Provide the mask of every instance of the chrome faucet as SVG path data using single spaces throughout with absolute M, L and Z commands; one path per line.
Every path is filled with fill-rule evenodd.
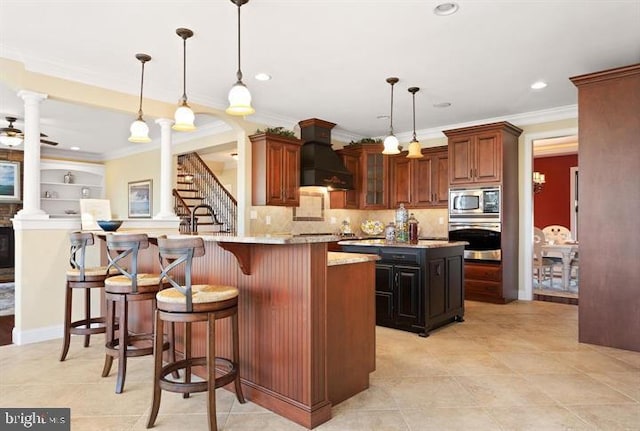
M 213 220 L 217 222 L 217 218 L 215 216 L 213 209 L 210 205 L 202 204 L 195 206 L 192 210 L 190 218 L 190 234 L 197 234 L 197 222 L 196 211 L 201 208 L 206 208 L 209 216 L 211 216 Z

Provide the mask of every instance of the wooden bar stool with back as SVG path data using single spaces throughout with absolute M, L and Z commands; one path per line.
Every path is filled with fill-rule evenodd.
M 191 276 L 192 260 L 205 254 L 204 242 L 202 238 L 178 238 L 174 239 L 158 238 L 158 247 L 162 270 L 161 275 L 173 286 L 157 293 L 157 309 L 155 313 L 156 330 L 154 356 L 154 381 L 152 405 L 147 428 L 153 427 L 159 411 L 162 389 L 172 392 L 182 393 L 184 398 L 195 392 L 208 392 L 207 404 L 208 426 L 210 431 L 217 430 L 215 389 L 234 382 L 236 396 L 240 403 L 245 403 L 239 373 L 238 295 L 238 289 L 232 286 L 212 285 L 193 285 Z M 162 361 L 162 329 L 164 322 L 185 322 L 184 351 L 184 359 L 179 361 L 171 360 L 164 367 Z M 216 320 L 231 317 L 232 333 L 232 360 L 215 356 L 215 338 Z M 193 322 L 206 322 L 207 333 L 206 357 L 191 357 L 191 326 Z M 207 381 L 191 382 L 191 368 L 195 366 L 206 366 Z M 184 382 L 166 379 L 169 374 L 181 369 L 185 370 Z M 184 284 L 180 284 L 176 279 L 184 279 Z M 221 375 L 216 378 L 216 371 Z
M 108 275 L 107 267 L 86 267 L 86 257 L 87 247 L 94 245 L 94 235 L 89 232 L 71 232 L 70 237 L 70 261 L 71 268 L 66 271 L 66 284 L 63 346 L 60 361 L 64 361 L 69 351 L 71 334 L 84 335 L 84 347 L 89 347 L 91 334 L 105 333 L 106 327 L 106 316 L 91 317 L 91 295 L 92 289 L 104 289 L 104 283 Z M 75 289 L 85 289 L 85 307 L 84 319 L 72 321 L 72 307 L 73 293 Z M 113 268 L 108 273 L 116 273 L 117 269 Z
M 119 275 L 110 277 L 105 280 L 105 295 L 107 302 L 107 322 L 105 352 L 105 361 L 101 377 L 108 377 L 114 357 L 118 358 L 118 369 L 115 393 L 122 393 L 124 386 L 126 375 L 127 358 L 153 354 L 153 339 L 154 333 L 153 326 L 150 332 L 129 334 L 129 302 L 151 301 L 151 314 L 155 309 L 155 294 L 165 286 L 159 274 L 138 273 L 138 251 L 149 248 L 149 240 L 146 234 L 117 234 L 109 233 L 106 237 L 107 256 L 109 263 L 108 267 L 117 269 Z M 169 341 L 163 341 L 160 347 L 163 351 L 169 349 L 170 358 L 175 358 L 173 324 L 169 328 Z M 118 310 L 119 328 L 117 332 L 114 323 L 116 319 L 116 303 Z M 126 270 L 127 257 L 130 270 Z M 159 339 L 164 340 L 162 332 Z

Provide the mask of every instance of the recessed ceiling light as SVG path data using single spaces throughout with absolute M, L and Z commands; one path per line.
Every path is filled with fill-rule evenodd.
M 230 155 L 234 160 L 238 160 L 238 153 L 231 153 Z
M 460 6 L 456 3 L 451 2 L 449 3 L 444 3 L 440 4 L 434 8 L 434 14 L 435 14 L 439 16 L 444 16 L 451 15 L 457 12 Z
M 70 150 L 76 151 L 80 150 L 80 147 L 75 146 L 71 146 L 73 147 L 70 147 Z
M 542 89 L 546 87 L 547 87 L 547 83 L 543 81 L 537 81 L 530 85 L 531 89 L 538 90 Z
M 380 120 L 385 120 L 390 118 L 390 116 L 388 115 L 378 115 L 376 118 Z
M 255 75 L 255 79 L 261 81 L 267 81 L 272 79 L 271 75 L 270 75 L 266 73 L 259 73 Z
M 451 106 L 451 103 L 449 102 L 442 102 L 434 104 L 433 103 L 433 107 L 438 108 L 446 108 Z

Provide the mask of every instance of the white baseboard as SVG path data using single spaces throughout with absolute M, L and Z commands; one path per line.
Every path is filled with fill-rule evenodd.
M 12 342 L 17 345 L 21 345 L 61 338 L 63 335 L 63 325 L 52 326 L 20 331 L 15 326 L 12 331 Z

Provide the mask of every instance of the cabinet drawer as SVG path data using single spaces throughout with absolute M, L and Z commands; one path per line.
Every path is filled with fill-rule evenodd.
M 419 265 L 422 261 L 422 256 L 421 252 L 417 250 L 395 249 L 390 249 L 380 248 L 380 256 L 382 261 L 395 262 L 410 263 Z
M 475 264 L 469 263 L 465 263 L 465 279 L 470 280 L 480 280 L 500 282 L 502 279 L 502 272 L 501 265 Z
M 470 295 L 479 295 L 496 297 L 500 297 L 502 294 L 502 288 L 501 283 L 486 281 L 471 280 L 467 279 L 465 282 L 465 294 Z

